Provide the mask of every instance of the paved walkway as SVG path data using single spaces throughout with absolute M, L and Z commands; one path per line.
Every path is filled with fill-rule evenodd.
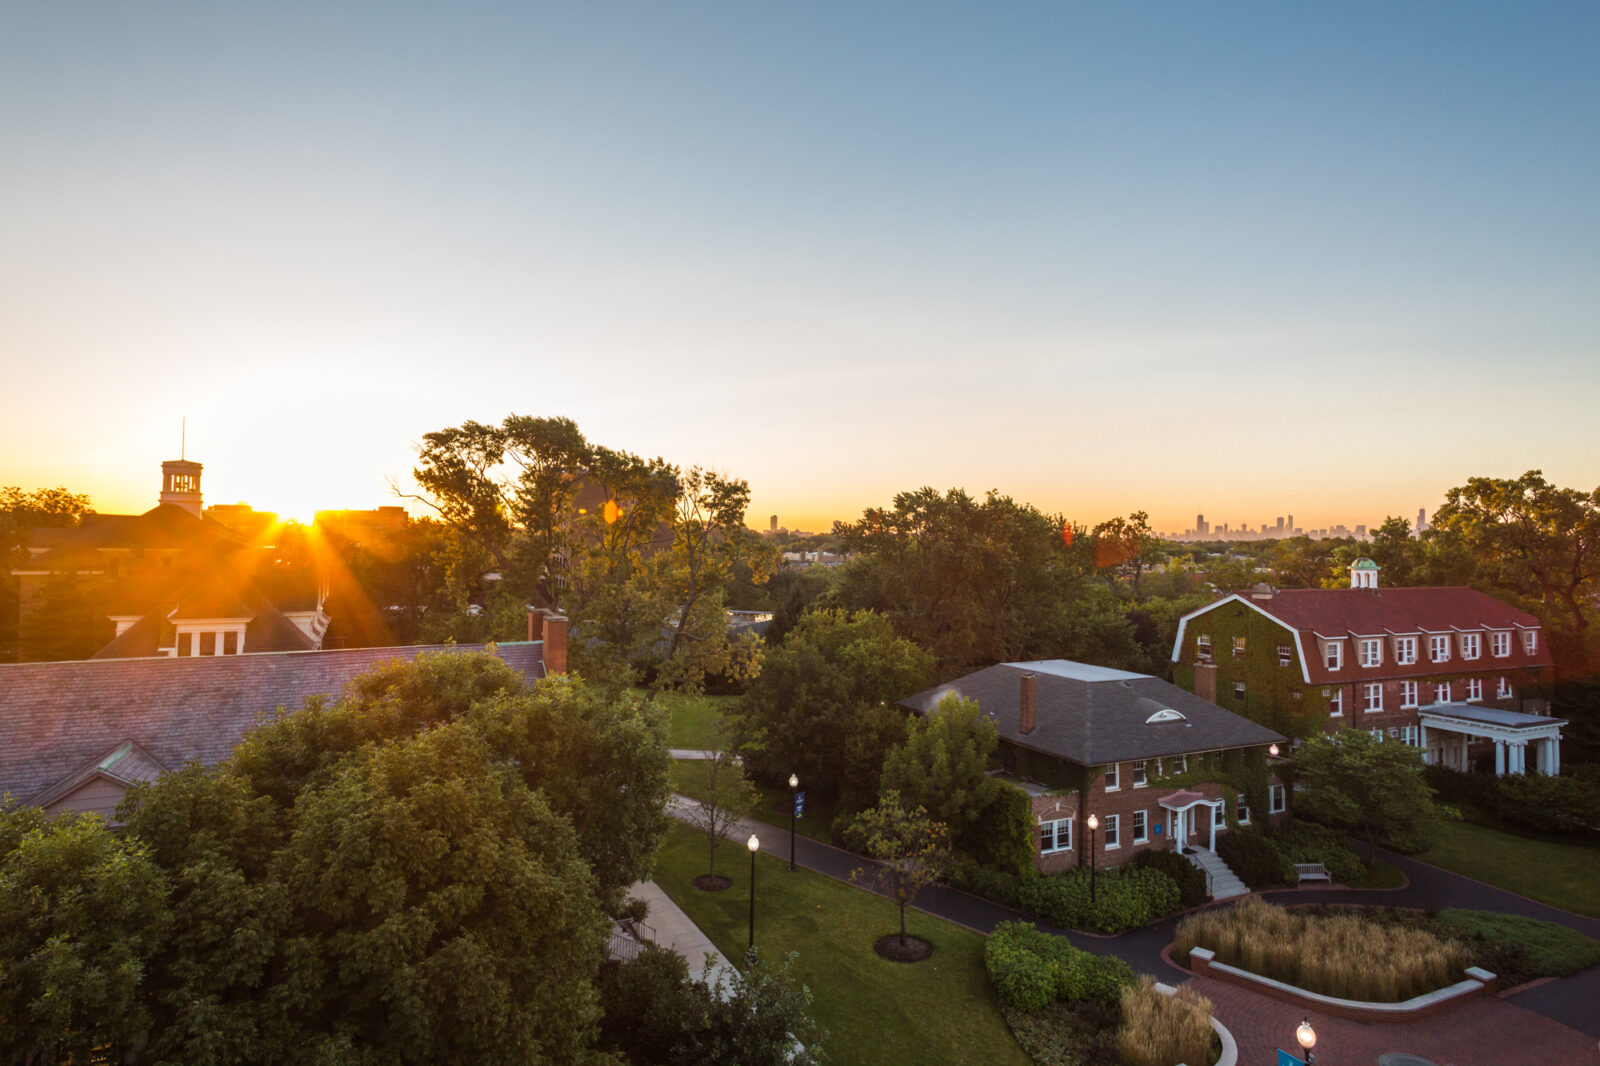
M 655 931 L 655 944 L 676 951 L 687 959 L 691 977 L 700 980 L 708 960 L 712 963 L 712 977 L 732 970 L 731 964 L 723 958 L 709 939 L 663 890 L 651 880 L 632 885 L 626 895 L 645 902 L 649 909 L 646 923 Z
M 1599 966 L 1501 999 L 1478 1000 L 1408 1023 L 1367 1023 L 1328 1018 L 1327 1062 L 1374 1063 L 1378 1053 L 1407 1050 L 1440 1064 L 1600 1063 L 1600 970 Z M 1380 850 L 1381 857 L 1404 870 L 1411 882 L 1401 890 L 1292 889 L 1264 894 L 1275 902 L 1327 902 L 1426 908 L 1462 907 L 1525 915 L 1557 922 L 1600 939 L 1600 921 L 1554 908 L 1418 861 Z M 1093 953 L 1115 955 L 1173 985 L 1199 979 L 1163 959 L 1161 952 L 1173 939 L 1179 915 L 1121 936 L 1105 937 L 1057 928 L 995 903 L 945 886 L 933 886 L 919 895 L 915 908 L 987 934 L 1001 921 L 1024 919 Z M 1291 1040 L 1296 1008 L 1253 992 L 1205 978 L 1205 994 L 1216 988 L 1217 1015 L 1240 1041 L 1240 1063 L 1272 1062 L 1273 1033 L 1280 1030 Z M 795 838 L 796 864 L 844 881 L 869 860 L 817 840 Z M 763 851 L 788 860 L 790 830 L 744 818 L 731 837 L 740 841 L 755 833 Z M 692 801 L 674 795 L 668 811 L 681 818 Z M 1347 1041 L 1352 1054 L 1333 1051 Z M 1323 1024 L 1312 1018 L 1320 1034 Z

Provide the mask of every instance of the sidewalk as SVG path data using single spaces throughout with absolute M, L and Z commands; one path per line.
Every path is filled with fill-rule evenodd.
M 700 980 L 708 960 L 712 961 L 712 978 L 722 975 L 730 976 L 735 972 L 731 964 L 720 955 L 710 940 L 678 906 L 651 880 L 632 885 L 626 894 L 649 905 L 648 917 L 644 921 L 655 930 L 657 946 L 677 951 L 687 960 L 691 977 Z

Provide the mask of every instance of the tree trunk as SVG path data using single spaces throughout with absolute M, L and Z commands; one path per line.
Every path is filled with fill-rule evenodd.
M 902 947 L 906 944 L 906 926 L 905 915 L 906 903 L 900 903 L 900 924 L 899 942 Z

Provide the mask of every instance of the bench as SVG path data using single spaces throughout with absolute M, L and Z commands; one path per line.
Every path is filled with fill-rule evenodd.
M 1331 877 L 1323 863 L 1301 863 L 1295 865 L 1298 882 L 1302 883 L 1313 880 L 1321 880 L 1331 882 Z

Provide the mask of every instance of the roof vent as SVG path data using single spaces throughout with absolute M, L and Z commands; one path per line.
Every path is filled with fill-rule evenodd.
M 1147 724 L 1162 722 L 1181 721 L 1186 721 L 1186 717 L 1182 713 L 1170 708 L 1165 708 L 1154 713 L 1145 720 Z
M 1270 601 L 1275 596 L 1275 589 L 1273 585 L 1264 582 L 1255 584 L 1252 589 L 1251 594 L 1252 600 L 1261 601 Z

